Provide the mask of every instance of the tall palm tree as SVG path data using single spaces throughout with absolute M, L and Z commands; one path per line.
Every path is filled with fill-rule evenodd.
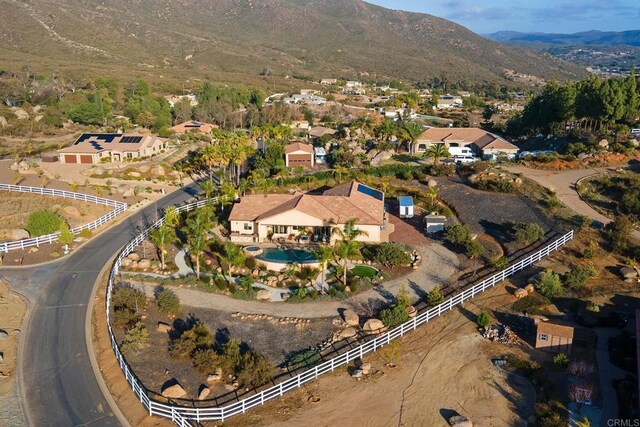
M 349 260 L 353 259 L 358 256 L 360 256 L 360 242 L 356 241 L 357 237 L 362 236 L 368 236 L 367 232 L 363 230 L 359 230 L 356 225 L 357 218 L 352 218 L 347 221 L 342 229 L 338 227 L 332 227 L 332 234 L 336 234 L 340 240 L 334 251 L 335 256 L 343 263 L 343 277 L 342 281 L 344 286 L 347 286 L 347 268 Z
M 407 142 L 409 154 L 412 154 L 415 143 L 419 137 L 423 132 L 422 127 L 418 124 L 414 122 L 407 122 L 401 129 L 401 134 L 403 139 Z
M 438 165 L 442 157 L 450 157 L 450 153 L 444 143 L 441 143 L 431 145 L 426 153 L 426 156 L 434 159 L 434 165 Z
M 225 261 L 230 270 L 233 267 L 240 267 L 244 265 L 245 260 L 245 256 L 242 249 L 238 245 L 228 242 L 223 245 L 222 252 L 218 254 L 219 259 Z M 230 271 L 228 275 L 230 278 Z
M 164 212 L 165 222 L 165 224 L 169 226 L 174 228 L 178 225 L 179 221 L 179 215 L 180 215 L 175 206 L 171 205 L 166 208 Z
M 215 185 L 212 180 L 208 179 L 210 180 L 205 180 L 204 182 L 200 183 L 200 186 L 205 195 L 205 199 L 210 199 L 212 194 L 215 189 Z
M 437 191 L 436 187 L 428 187 L 427 190 L 427 195 L 430 197 L 431 201 L 431 206 L 434 207 L 435 205 L 435 200 L 438 194 L 438 189 Z
M 189 246 L 189 252 L 191 257 L 195 264 L 196 277 L 200 279 L 200 259 L 207 245 L 207 240 L 206 236 L 208 231 L 215 225 L 215 219 L 211 206 L 206 206 L 196 210 L 187 218 L 186 223 L 182 230 L 187 237 L 187 242 Z
M 325 271 L 327 267 L 327 263 L 334 257 L 334 251 L 332 247 L 327 245 L 320 245 L 312 251 L 321 267 L 321 293 L 325 294 Z
M 157 248 L 160 255 L 161 261 L 161 267 L 163 271 L 166 265 L 165 262 L 165 257 L 167 253 L 167 246 L 174 243 L 178 241 L 175 229 L 171 226 L 164 224 L 159 227 L 152 230 L 150 234 L 150 238 L 152 242 Z
M 345 241 L 354 241 L 357 237 L 362 236 L 368 236 L 368 233 L 366 231 L 358 229 L 356 225 L 357 218 L 350 218 L 345 224 L 343 228 L 335 227 L 332 228 L 332 234 L 337 235 L 340 240 Z
M 343 174 L 347 174 L 349 171 L 349 169 L 343 166 L 339 165 L 337 165 L 336 167 L 335 165 L 333 172 L 334 176 L 337 175 L 338 177 L 337 181 L 341 184 L 342 182 L 342 178 Z

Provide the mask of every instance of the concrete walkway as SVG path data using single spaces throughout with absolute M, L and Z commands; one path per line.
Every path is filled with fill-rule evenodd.
M 298 303 L 289 303 L 248 300 L 242 300 L 219 294 L 208 293 L 198 290 L 172 287 L 183 305 L 199 308 L 208 308 L 228 312 L 238 312 L 254 314 L 265 314 L 281 317 L 312 318 L 330 317 L 339 315 L 339 309 L 350 308 L 360 313 L 383 302 L 388 302 L 399 290 L 404 284 L 414 298 L 422 297 L 436 285 L 443 285 L 460 270 L 457 255 L 440 245 L 433 244 L 419 250 L 423 257 L 419 268 L 404 276 L 389 281 L 378 287 L 363 292 L 343 301 L 333 301 Z M 153 297 L 154 288 L 158 285 L 152 283 L 138 284 L 133 284 L 148 296 Z M 278 293 L 286 293 L 287 289 L 275 288 L 269 288 Z
M 519 165 L 510 166 L 506 169 L 513 173 L 521 173 L 526 177 L 535 181 L 542 186 L 556 193 L 560 201 L 572 210 L 578 214 L 598 221 L 604 224 L 609 224 L 612 220 L 598 212 L 587 203 L 581 199 L 576 189 L 576 185 L 579 180 L 587 177 L 614 171 L 620 167 L 605 167 L 573 170 L 555 171 L 528 168 Z M 636 230 L 631 233 L 635 238 L 640 240 L 640 231 Z

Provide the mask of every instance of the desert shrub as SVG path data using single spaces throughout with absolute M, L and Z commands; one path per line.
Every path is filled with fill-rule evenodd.
M 404 265 L 409 265 L 411 262 L 411 257 L 404 247 L 405 246 L 395 243 L 385 243 L 387 242 L 377 245 L 367 245 L 362 251 L 364 257 L 384 266 L 389 267 Z
M 544 230 L 536 223 L 516 223 L 512 225 L 511 229 L 512 235 L 514 240 L 519 243 L 528 245 L 540 240 L 544 237 Z
M 114 313 L 114 319 L 117 326 L 133 325 L 139 320 L 141 311 L 147 307 L 147 297 L 141 292 L 128 286 L 117 286 L 114 291 L 111 300 Z
M 541 367 L 536 361 L 532 361 L 520 358 L 513 356 L 514 357 L 509 357 L 508 362 L 508 366 L 514 369 L 518 369 L 524 372 L 526 375 L 531 376 L 538 375 L 541 371 Z
M 214 280 L 217 289 L 223 292 L 227 290 L 228 288 L 228 281 L 226 280 L 221 276 L 217 276 Z
M 292 369 L 297 369 L 303 367 L 311 367 L 317 365 L 321 360 L 320 354 L 315 350 L 311 348 L 290 352 L 286 357 L 286 364 Z
M 444 234 L 444 239 L 449 243 L 459 248 L 463 248 L 467 243 L 471 241 L 471 232 L 468 226 L 460 224 L 456 224 L 446 228 Z
M 409 319 L 406 306 L 402 306 L 398 304 L 394 304 L 394 305 L 388 308 L 383 309 L 380 313 L 381 320 L 386 327 L 392 328 L 401 324 L 405 322 Z
M 60 230 L 61 225 L 64 220 L 61 216 L 54 212 L 44 209 L 43 209 L 32 212 L 29 216 L 26 230 L 29 231 L 31 237 L 35 237 L 54 233 Z
M 518 300 L 512 304 L 512 310 L 519 312 L 528 311 L 533 310 L 546 305 L 550 304 L 550 300 L 540 294 L 536 293 L 532 293 Z
M 614 252 L 619 253 L 624 253 L 629 245 L 629 240 L 633 225 L 630 219 L 626 216 L 618 216 L 608 227 L 608 233 L 610 245 Z
M 147 328 L 142 322 L 138 321 L 132 326 L 126 330 L 124 338 L 121 344 L 121 351 L 125 354 L 132 351 L 136 351 L 145 346 L 147 342 L 149 337 Z
M 164 288 L 156 293 L 156 302 L 160 311 L 167 315 L 177 315 L 181 310 L 180 302 L 179 298 L 173 291 L 169 289 Z
M 242 356 L 241 368 L 237 376 L 238 380 L 243 386 L 252 387 L 256 387 L 264 384 L 270 380 L 274 376 L 276 371 L 274 366 L 262 355 L 255 351 L 249 351 Z
M 74 236 L 69 227 L 69 226 L 66 221 L 62 221 L 60 225 L 60 230 L 59 228 L 60 233 L 58 236 L 58 241 L 63 245 L 67 245 L 73 242 Z
M 548 402 L 539 402 L 535 404 L 535 409 L 539 424 L 542 427 L 566 427 L 567 423 L 566 412 L 564 406 L 560 402 L 554 401 Z
M 486 327 L 490 324 L 491 320 L 489 315 L 485 311 L 481 311 L 478 315 L 476 321 L 477 324 L 482 327 Z
M 91 230 L 87 229 L 83 229 L 79 234 L 80 237 L 87 239 L 91 238 L 93 234 Z
M 562 353 L 558 353 L 558 354 L 554 356 L 553 360 L 554 366 L 558 369 L 564 370 L 564 369 L 568 368 L 569 364 L 569 358 L 566 354 Z
M 427 295 L 427 302 L 429 306 L 433 307 L 438 305 L 444 302 L 444 297 L 441 292 L 440 286 L 435 286 Z
M 255 258 L 253 257 L 247 257 L 245 260 L 245 267 L 251 270 L 252 270 L 256 269 L 257 265 L 257 262 Z
M 509 263 L 507 258 L 505 257 L 501 257 L 492 263 L 494 268 L 499 271 L 505 270 L 508 267 Z
M 542 272 L 536 286 L 539 292 L 544 296 L 549 299 L 557 297 L 563 294 L 563 290 L 559 275 L 548 268 L 546 271 Z
M 211 333 L 205 325 L 199 322 L 197 322 L 192 328 L 185 331 L 177 338 L 171 342 L 169 351 L 171 356 L 175 358 L 181 358 L 190 356 L 198 349 L 206 348 L 211 344 L 212 338 Z
M 587 268 L 579 266 L 575 266 L 563 276 L 563 281 L 566 286 L 572 289 L 579 289 L 583 287 L 590 276 L 591 277 L 596 274 L 592 268 Z
M 220 363 L 219 356 L 215 350 L 210 348 L 202 348 L 197 350 L 193 353 L 192 360 L 193 366 L 199 373 L 204 374 L 210 374 L 214 372 L 219 367 Z

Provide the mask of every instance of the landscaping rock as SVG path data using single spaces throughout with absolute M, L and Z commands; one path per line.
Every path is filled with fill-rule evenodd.
M 352 338 L 356 336 L 358 334 L 357 333 L 356 329 L 352 327 L 349 327 L 339 332 L 337 337 L 339 341 L 340 340 L 348 338 Z
M 8 333 L 4 330 L 0 329 L 0 340 L 4 340 L 8 338 L 9 337 Z
M 381 320 L 373 318 L 367 320 L 364 325 L 363 327 L 363 331 L 367 333 L 378 333 L 382 332 L 385 328 L 385 327 Z
M 417 310 L 414 306 L 410 306 L 408 307 L 407 308 L 407 313 L 410 318 L 412 318 L 416 316 L 417 314 Z
M 159 165 L 151 169 L 151 173 L 154 175 L 159 176 L 163 176 L 165 175 L 165 171 L 163 167 Z
M 141 257 L 138 253 L 134 252 L 133 252 L 129 254 L 128 253 L 127 258 L 133 261 L 138 261 L 142 258 Z
M 12 110 L 15 116 L 20 120 L 28 120 L 29 118 L 29 114 L 24 110 L 20 108 L 14 107 L 12 107 Z
M 39 251 L 39 248 L 35 247 L 30 247 L 32 248 L 29 248 L 28 252 L 29 254 L 36 253 Z
M 360 369 L 355 369 L 351 375 L 354 378 L 359 379 L 363 377 L 363 371 Z
M 452 427 L 473 427 L 473 424 L 467 417 L 459 415 L 457 415 L 450 418 L 449 422 Z
M 531 283 L 529 283 L 523 288 L 529 293 L 531 293 L 535 291 L 535 285 Z
M 75 217 L 77 217 L 81 216 L 81 211 L 80 213 L 79 209 L 74 206 L 67 206 L 63 208 L 63 210 L 64 214 Z
M 602 148 L 607 148 L 609 145 L 609 143 L 607 139 L 602 139 L 598 142 L 598 146 Z
M 371 371 L 371 363 L 365 362 L 361 364 L 360 369 L 364 375 L 369 375 L 369 374 Z
M 227 391 L 232 391 L 236 390 L 237 387 L 234 386 L 229 384 L 225 384 L 224 386 Z
M 140 259 L 137 264 L 137 268 L 142 270 L 149 269 L 151 266 L 151 261 L 148 259 Z
M 519 288 L 515 290 L 514 295 L 518 299 L 526 297 L 528 295 L 528 291 L 526 289 L 522 288 Z
M 212 382 L 222 381 L 222 376 L 219 374 L 209 374 L 207 378 L 207 382 L 211 383 Z
M 121 267 L 127 268 L 130 267 L 133 261 L 129 258 L 123 258 L 121 261 Z
M 210 393 L 210 389 L 207 387 L 205 387 L 203 386 L 200 391 L 200 392 L 198 396 L 198 400 L 203 400 L 207 398 Z
M 637 277 L 639 273 L 632 268 L 628 267 L 623 267 L 620 269 L 620 273 L 624 279 L 632 279 Z
M 133 197 L 135 194 L 133 189 L 128 189 L 124 191 L 123 196 L 123 197 L 127 198 L 128 197 Z
M 360 321 L 359 317 L 356 313 L 351 310 L 345 310 L 343 313 L 343 318 L 345 322 L 348 325 L 356 328 L 360 326 Z
M 31 236 L 30 235 L 28 231 L 24 229 L 13 229 L 11 233 L 11 239 L 14 240 L 18 240 L 27 239 Z
M 172 329 L 172 327 L 168 324 L 164 322 L 158 322 L 157 326 L 156 331 L 163 333 L 169 333 Z
M 429 179 L 427 183 L 428 187 L 436 187 L 437 185 L 437 181 L 434 179 Z
M 256 294 L 256 299 L 259 300 L 271 300 L 271 292 L 265 289 L 260 289 Z
M 142 175 L 138 172 L 132 171 L 134 172 L 129 172 L 129 176 L 136 178 L 140 178 L 141 176 Z
M 164 388 L 161 393 L 163 397 L 172 398 L 179 398 L 183 397 L 187 394 L 183 387 L 178 383 L 176 382 L 174 385 Z
M 8 126 L 8 122 L 6 118 L 4 116 L 0 116 L 0 128 L 3 128 Z

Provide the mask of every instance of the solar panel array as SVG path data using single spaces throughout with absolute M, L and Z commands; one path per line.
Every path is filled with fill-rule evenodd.
M 137 136 L 123 136 L 120 141 L 120 143 L 138 143 L 142 141 L 143 137 Z
M 74 145 L 90 139 L 95 139 L 105 143 L 111 143 L 115 141 L 113 140 L 123 135 L 118 133 L 112 134 L 99 134 L 85 133 L 80 136 L 77 140 Z
M 361 193 L 375 198 L 382 201 L 384 197 L 383 193 L 379 191 L 366 186 L 362 184 L 358 184 L 357 191 Z

